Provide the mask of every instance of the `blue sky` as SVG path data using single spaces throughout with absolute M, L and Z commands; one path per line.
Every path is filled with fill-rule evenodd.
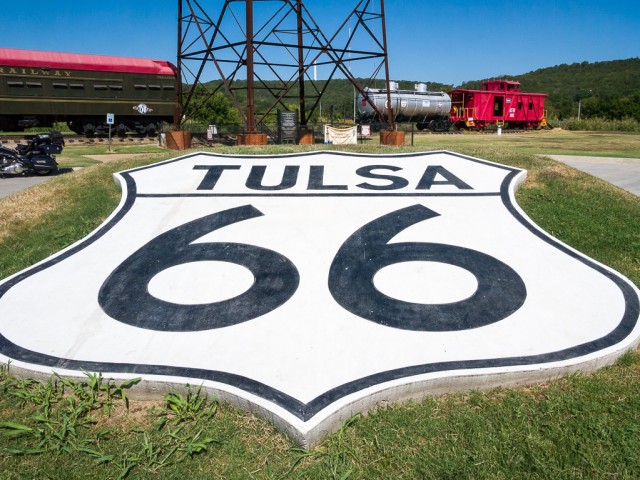
M 563 63 L 590 62 L 640 57 L 640 0 L 608 2 L 590 0 L 552 1 L 543 0 L 515 1 L 427 1 L 385 0 L 391 74 L 392 78 L 459 85 L 464 81 L 510 74 L 515 75 Z M 177 0 L 132 0 L 121 2 L 91 2 L 76 0 L 52 1 L 32 0 L 25 4 L 13 1 L 3 1 L 3 25 L 0 31 L 0 46 L 5 47 L 156 58 L 175 62 L 177 46 Z M 306 0 L 305 4 L 326 34 L 330 32 L 338 20 L 344 20 L 357 3 L 353 0 Z M 223 0 L 199 0 L 210 12 L 217 13 Z

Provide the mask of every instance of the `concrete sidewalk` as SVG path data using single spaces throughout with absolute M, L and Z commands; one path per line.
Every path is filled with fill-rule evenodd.
M 43 176 L 33 175 L 29 176 L 15 175 L 8 175 L 4 177 L 0 177 L 0 198 L 5 197 L 31 187 L 47 181 L 59 175 L 72 172 L 73 170 L 68 168 L 64 168 L 47 176 Z
M 564 155 L 543 155 L 561 162 L 587 173 L 607 181 L 640 197 L 640 159 L 628 158 L 606 157 L 572 156 Z

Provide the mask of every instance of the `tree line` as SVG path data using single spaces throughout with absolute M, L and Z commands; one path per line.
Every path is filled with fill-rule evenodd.
M 547 93 L 546 109 L 550 118 L 562 120 L 579 116 L 584 118 L 595 117 L 611 120 L 633 119 L 640 122 L 640 57 L 631 59 L 591 63 L 587 62 L 558 65 L 519 75 L 500 75 L 493 77 L 519 81 L 522 91 Z M 320 80 L 306 83 L 307 117 L 311 123 L 327 121 L 342 122 L 353 121 L 358 93 L 347 79 L 335 79 L 330 82 Z M 206 92 L 216 88 L 216 81 L 200 87 L 195 101 L 185 113 L 194 121 L 202 123 L 227 124 L 241 124 L 241 117 L 225 90 L 220 88 L 213 96 Z M 255 103 L 257 114 L 264 114 L 274 103 L 274 92 L 280 92 L 281 86 L 276 80 L 256 84 Z M 277 109 L 286 110 L 298 109 L 298 87 L 296 84 L 270 113 L 265 123 L 275 123 Z M 238 101 L 243 108 L 246 103 L 246 80 L 234 80 L 232 85 Z M 449 91 L 455 87 L 451 85 L 424 81 L 430 91 Z M 357 79 L 361 85 L 376 88 L 385 88 L 384 81 Z M 399 81 L 400 90 L 413 90 L 418 81 Z M 462 83 L 461 88 L 478 88 L 484 79 Z

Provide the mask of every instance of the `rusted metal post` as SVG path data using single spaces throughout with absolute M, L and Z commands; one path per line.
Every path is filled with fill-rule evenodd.
M 183 32 L 182 28 L 183 0 L 178 0 L 178 23 L 177 46 L 177 51 L 176 94 L 176 105 L 174 111 L 173 125 L 175 130 L 181 130 L 182 110 L 182 64 L 182 58 L 181 54 L 183 45 L 183 37 L 182 39 Z
M 299 92 L 299 102 L 300 124 L 304 126 L 307 123 L 305 107 L 305 96 L 304 77 L 305 73 L 304 56 L 304 51 L 303 44 L 304 40 L 302 14 L 302 0 L 297 0 L 297 6 L 296 10 L 297 16 L 298 51 L 298 70 Z
M 247 81 L 247 114 L 246 127 L 247 133 L 255 133 L 255 116 L 254 93 L 254 51 L 253 12 L 253 0 L 246 0 L 246 59 Z
M 384 59 L 385 69 L 385 75 L 387 94 L 387 118 L 389 131 L 394 131 L 394 121 L 391 101 L 389 68 L 388 55 L 386 31 L 386 24 L 385 15 L 384 0 L 380 0 L 381 10 L 381 16 L 383 44 Z

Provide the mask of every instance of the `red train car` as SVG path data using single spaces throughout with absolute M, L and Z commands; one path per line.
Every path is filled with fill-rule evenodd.
M 491 124 L 513 128 L 532 128 L 543 127 L 547 125 L 544 104 L 547 94 L 520 92 L 520 82 L 503 80 L 482 81 L 481 90 L 461 89 L 455 89 L 449 92 L 451 99 L 450 121 L 455 128 L 469 128 L 482 129 Z

